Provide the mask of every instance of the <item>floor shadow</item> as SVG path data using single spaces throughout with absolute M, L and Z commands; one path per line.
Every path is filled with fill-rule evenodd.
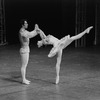
M 56 83 L 51 80 L 49 79 L 46 80 L 38 78 L 30 78 L 33 82 L 38 84 L 45 85 L 51 84 L 55 84 Z
M 21 73 L 18 71 L 15 71 L 11 72 L 6 72 L 6 74 L 4 74 L 0 75 L 0 79 L 6 81 L 13 82 L 22 83 L 21 80 Z

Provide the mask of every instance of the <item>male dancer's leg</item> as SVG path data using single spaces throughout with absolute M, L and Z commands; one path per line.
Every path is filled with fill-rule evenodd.
M 30 84 L 30 81 L 26 79 L 26 68 L 28 63 L 29 57 L 29 53 L 22 53 L 21 55 L 22 67 L 21 68 L 22 80 L 24 84 Z
M 60 83 L 59 82 L 59 79 L 60 67 L 61 62 L 62 58 L 62 52 L 64 51 L 60 50 L 59 50 L 57 54 L 57 58 L 56 69 L 56 84 Z

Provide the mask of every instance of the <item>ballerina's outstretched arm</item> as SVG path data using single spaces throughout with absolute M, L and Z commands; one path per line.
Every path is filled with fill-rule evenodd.
M 39 31 L 41 32 L 39 33 L 42 40 L 38 41 L 37 43 L 38 47 L 42 47 L 41 46 L 49 44 L 48 39 L 48 38 L 44 33 L 43 31 Z

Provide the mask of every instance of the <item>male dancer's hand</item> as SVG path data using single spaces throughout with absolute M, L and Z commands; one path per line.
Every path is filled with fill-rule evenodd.
M 40 32 L 40 30 L 38 24 L 35 24 L 35 29 L 38 35 Z
M 38 35 L 39 34 L 41 38 L 41 39 L 45 39 L 46 37 L 46 36 L 43 31 L 39 28 L 38 24 L 35 24 L 35 29 Z
M 90 27 L 85 30 L 87 34 L 88 34 L 93 27 L 92 25 L 91 27 Z

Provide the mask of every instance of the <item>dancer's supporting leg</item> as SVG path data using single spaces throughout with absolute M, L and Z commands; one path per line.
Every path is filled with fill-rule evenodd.
M 21 59 L 22 63 L 21 72 L 22 76 L 22 80 L 24 84 L 30 84 L 30 81 L 26 79 L 26 70 L 29 58 L 29 53 L 21 53 Z
M 62 54 L 63 50 L 59 50 L 57 54 L 57 58 L 56 69 L 56 82 L 54 83 L 58 84 L 59 83 L 59 79 L 60 67 L 61 62 L 62 58 Z

